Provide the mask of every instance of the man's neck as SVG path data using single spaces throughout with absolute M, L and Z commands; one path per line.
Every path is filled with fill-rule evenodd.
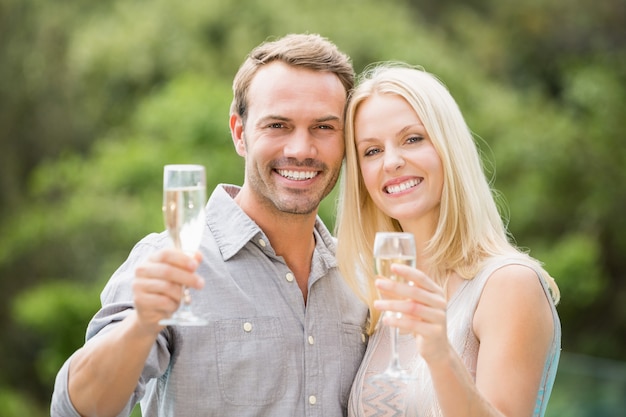
M 306 301 L 308 289 L 308 279 L 310 274 L 311 262 L 315 246 L 315 240 L 313 232 L 317 216 L 316 212 L 308 214 L 297 214 L 285 213 L 263 204 L 252 204 L 240 194 L 235 199 L 242 209 L 264 232 L 277 255 L 282 256 L 287 265 L 294 275 Z

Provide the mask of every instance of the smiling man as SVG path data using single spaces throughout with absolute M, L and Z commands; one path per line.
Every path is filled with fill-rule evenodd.
M 317 215 L 319 203 L 335 187 L 344 154 L 343 117 L 348 91 L 353 87 L 354 74 L 349 58 L 320 35 L 289 35 L 275 41 L 264 43 L 252 51 L 240 68 L 233 83 L 234 99 L 231 107 L 230 128 L 236 150 L 245 160 L 245 178 L 242 186 L 222 184 L 215 188 L 206 207 L 206 221 L 201 249 L 193 258 L 173 249 L 165 233 L 149 235 L 136 245 L 125 264 L 114 274 L 102 293 L 102 308 L 90 322 L 85 345 L 72 356 L 58 373 L 51 408 L 51 416 L 126 416 L 140 400 L 143 416 L 345 416 L 349 391 L 366 346 L 364 331 L 367 309 L 342 280 L 337 269 L 334 240 Z M 193 296 L 194 311 L 210 323 L 204 327 L 160 327 L 159 320 L 170 316 L 179 306 L 182 285 L 197 289 Z

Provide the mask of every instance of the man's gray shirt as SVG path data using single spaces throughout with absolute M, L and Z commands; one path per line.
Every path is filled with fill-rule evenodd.
M 335 259 L 335 242 L 321 220 L 317 218 L 314 233 L 316 243 L 309 280 L 306 306 L 295 278 L 282 257 L 276 255 L 263 231 L 249 218 L 233 200 L 239 189 L 230 185 L 220 185 L 213 192 L 206 207 L 206 223 L 201 250 L 204 259 L 197 272 L 207 281 L 202 290 L 192 292 L 192 310 L 208 320 L 210 325 L 202 327 L 168 327 L 161 332 L 146 362 L 140 381 L 122 416 L 128 415 L 136 403 L 141 400 L 143 416 L 205 417 L 210 416 L 317 416 L 333 417 L 345 415 L 349 391 L 366 346 L 364 327 L 368 308 L 351 291 L 340 276 Z M 89 324 L 86 339 L 91 339 L 107 332 L 128 315 L 133 307 L 131 286 L 136 266 L 156 250 L 172 245 L 166 232 L 147 236 L 134 247 L 127 260 L 111 278 L 101 294 L 102 307 Z M 50 416 L 78 416 L 67 395 L 69 358 L 57 375 Z

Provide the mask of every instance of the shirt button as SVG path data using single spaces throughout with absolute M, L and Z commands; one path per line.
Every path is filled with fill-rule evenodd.
M 309 399 L 309 404 L 313 405 L 316 404 L 317 399 L 316 398 L 314 395 L 310 395 L 308 401 Z
M 259 239 L 258 243 L 261 247 L 265 248 L 266 247 L 266 243 L 263 239 Z
M 314 343 L 314 337 L 312 336 L 308 336 L 308 343 L 311 345 L 315 344 Z
M 243 324 L 243 330 L 246 332 L 250 332 L 252 329 L 252 324 L 249 322 L 247 322 Z
M 293 282 L 294 280 L 294 276 L 291 272 L 287 273 L 285 277 L 288 282 Z

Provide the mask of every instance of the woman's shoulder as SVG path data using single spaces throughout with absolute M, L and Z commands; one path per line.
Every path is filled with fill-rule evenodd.
M 505 300 L 514 304 L 520 303 L 524 301 L 528 302 L 535 299 L 542 300 L 546 298 L 545 291 L 542 284 L 543 277 L 540 267 L 532 262 L 525 259 L 493 259 L 483 270 L 485 281 L 482 298 L 485 299 L 493 299 L 494 302 Z
M 529 324 L 540 327 L 552 325 L 550 306 L 545 291 L 541 281 L 542 277 L 536 268 L 529 264 L 512 262 L 504 264 L 491 272 L 485 285 L 474 318 L 474 324 L 480 333 L 481 324 L 493 323 L 495 318 L 505 325 L 514 327 Z
M 507 263 L 493 270 L 490 274 L 485 287 L 496 287 L 499 292 L 508 292 L 515 293 L 518 291 L 525 291 L 537 292 L 537 294 L 543 294 L 540 271 L 528 264 L 516 263 Z

